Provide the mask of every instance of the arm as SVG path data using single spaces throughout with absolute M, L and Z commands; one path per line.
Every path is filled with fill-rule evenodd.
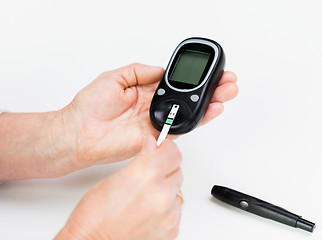
M 56 112 L 25 114 L 17 114 L 5 113 L 0 116 L 0 180 L 54 177 L 65 175 L 73 171 L 94 165 L 125 160 L 135 156 L 141 149 L 144 138 L 147 134 L 157 137 L 159 133 L 150 123 L 149 114 L 149 107 L 156 88 L 163 75 L 164 71 L 161 67 L 153 67 L 140 64 L 133 64 L 125 67 L 104 73 L 79 92 L 70 104 L 62 110 Z M 234 73 L 225 72 L 221 79 L 205 115 L 200 125 L 205 124 L 219 115 L 223 110 L 223 103 L 237 96 L 238 89 L 235 83 L 237 79 Z M 174 139 L 176 137 L 172 136 L 168 138 Z
M 44 113 L 6 113 L 0 114 L 0 180 L 10 180 L 30 178 L 34 178 L 55 177 L 63 175 L 74 170 L 73 159 L 75 158 L 74 135 L 74 131 L 65 118 L 67 114 L 62 112 L 68 110 L 64 109 L 60 111 Z
M 170 140 L 165 140 L 158 148 L 154 137 L 148 136 L 143 147 L 141 152 L 128 164 L 119 171 L 100 182 L 90 189 L 85 195 L 73 212 L 64 227 L 56 237 L 55 240 L 94 239 L 103 239 L 112 240 L 117 239 L 136 240 L 159 239 L 175 239 L 178 234 L 180 221 L 182 200 L 178 195 L 180 191 L 183 180 L 182 172 L 180 167 L 181 163 L 181 155 L 177 147 L 174 142 Z

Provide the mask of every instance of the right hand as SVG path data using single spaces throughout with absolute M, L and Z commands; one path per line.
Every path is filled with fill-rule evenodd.
M 143 147 L 140 153 L 129 164 L 113 175 L 107 178 L 96 185 L 88 192 L 80 202 L 72 214 L 65 226 L 55 239 L 97 239 L 120 240 L 161 240 L 175 239 L 178 234 L 182 201 L 177 195 L 180 190 L 183 180 L 182 172 L 180 167 L 181 161 L 181 155 L 177 147 L 174 142 L 170 140 L 165 140 L 158 148 L 155 139 L 151 136 L 147 136 Z

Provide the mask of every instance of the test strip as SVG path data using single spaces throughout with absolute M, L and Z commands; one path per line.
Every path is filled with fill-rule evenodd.
M 157 141 L 157 145 L 159 146 L 167 136 L 173 122 L 180 106 L 176 104 L 175 103 L 172 107 L 163 127 Z

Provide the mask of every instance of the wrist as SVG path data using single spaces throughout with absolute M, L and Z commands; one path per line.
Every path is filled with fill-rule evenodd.
M 71 158 L 72 153 L 71 148 L 71 144 L 66 141 L 66 136 L 71 136 L 68 132 L 62 128 L 59 118 L 59 112 L 50 112 L 46 113 L 11 113 L 1 114 L 0 119 L 0 180 L 13 180 L 33 178 L 39 178 L 54 177 L 62 175 L 73 168 Z M 65 135 L 64 131 L 68 133 Z
M 47 136 L 46 140 L 48 145 L 47 156 L 47 161 L 53 164 L 48 164 L 53 170 L 53 177 L 62 176 L 72 172 L 80 168 L 79 167 L 76 160 L 77 156 L 77 133 L 75 125 L 73 122 L 73 117 L 69 109 L 69 106 L 68 106 L 58 111 L 52 112 L 47 113 L 47 118 L 45 130 L 45 136 Z
M 91 229 L 88 224 L 84 223 L 84 225 L 83 226 L 73 221 L 72 216 L 67 222 L 66 224 L 57 235 L 54 240 L 80 240 L 78 239 L 87 240 L 95 239 L 99 240 L 102 239 L 107 240 L 111 240 L 112 238 L 106 234 L 102 235 L 97 231 L 93 228 Z

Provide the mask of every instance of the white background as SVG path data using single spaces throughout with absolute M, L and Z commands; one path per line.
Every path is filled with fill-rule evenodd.
M 16 112 L 34 112 L 60 109 L 71 101 L 74 95 L 102 72 L 135 62 L 166 67 L 173 50 L 183 39 L 193 36 L 204 36 L 218 41 L 225 50 L 227 59 L 226 69 L 236 72 L 239 78 L 240 95 L 225 105 L 225 112 L 213 122 L 180 138 L 177 142 L 183 154 L 183 168 L 185 179 L 183 190 L 185 200 L 179 240 L 214 239 L 322 239 L 322 207 L 321 200 L 322 166 L 321 159 L 322 121 L 321 108 L 322 26 L 321 1 L 276 0 L 266 1 L 253 0 L 243 1 L 122 1 L 14 0 L 0 1 L 0 109 Z M 125 163 L 94 167 L 57 179 L 7 182 L 0 185 L 0 239 L 52 239 L 64 224 L 71 212 L 83 195 L 92 185 L 114 172 Z M 214 184 L 224 185 L 247 193 L 284 207 L 316 223 L 317 227 L 313 234 L 255 216 L 212 199 L 210 191 Z

